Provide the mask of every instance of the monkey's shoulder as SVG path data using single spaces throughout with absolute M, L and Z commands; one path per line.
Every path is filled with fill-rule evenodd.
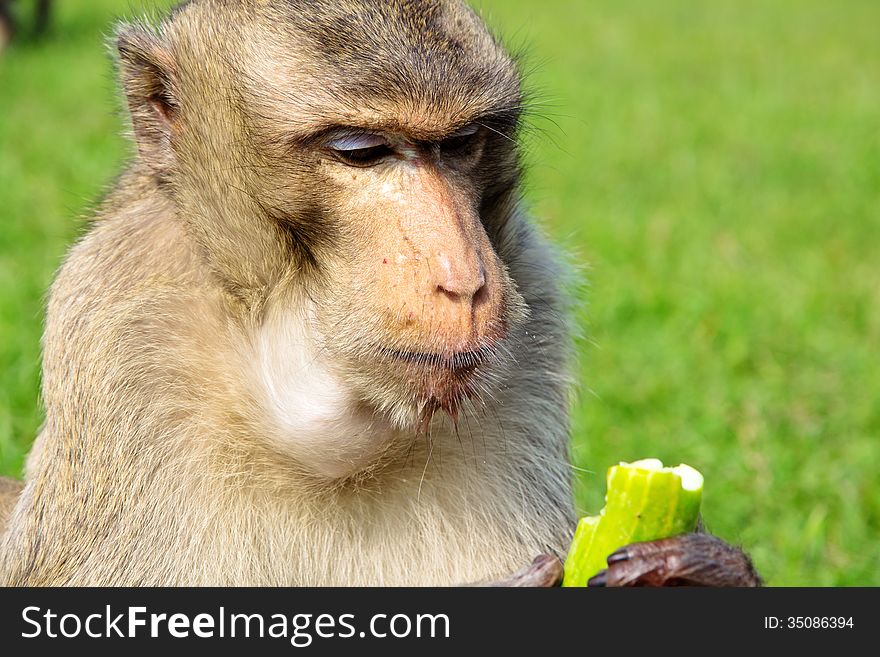
M 91 362 L 103 362 L 105 357 L 94 359 L 95 354 L 123 353 L 138 345 L 153 345 L 157 348 L 167 348 L 169 340 L 183 337 L 183 327 L 210 322 L 218 303 L 196 253 L 184 235 L 183 229 L 162 204 L 148 198 L 121 207 L 111 215 L 103 215 L 71 249 L 52 286 L 48 300 L 44 347 L 48 359 L 57 356 L 86 358 Z

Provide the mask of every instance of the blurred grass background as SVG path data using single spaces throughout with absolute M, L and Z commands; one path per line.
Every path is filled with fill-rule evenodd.
M 601 507 L 607 465 L 647 456 L 694 464 L 708 477 L 703 514 L 712 532 L 748 548 L 771 585 L 880 585 L 880 81 L 880 3 L 870 0 L 479 0 L 488 19 L 514 47 L 524 46 L 536 103 L 529 143 L 528 197 L 550 235 L 572 252 L 588 282 L 577 310 L 582 329 L 579 399 L 573 428 L 579 504 L 591 512 Z M 23 37 L 0 60 L 0 474 L 20 475 L 24 456 L 39 425 L 39 348 L 44 294 L 67 247 L 84 228 L 84 218 L 132 150 L 123 140 L 120 105 L 103 42 L 113 19 L 170 2 L 58 1 L 50 35 L 39 43 Z

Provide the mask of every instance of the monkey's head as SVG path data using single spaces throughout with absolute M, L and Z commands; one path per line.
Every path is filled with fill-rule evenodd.
M 142 164 L 173 202 L 217 280 L 250 316 L 269 323 L 306 322 L 289 335 L 310 342 L 334 381 L 349 387 L 360 401 L 404 424 L 424 421 L 441 409 L 454 417 L 464 401 L 477 395 L 497 377 L 511 332 L 522 325 L 526 308 L 505 263 L 517 228 L 513 223 L 519 177 L 517 139 L 522 103 L 520 79 L 514 64 L 471 9 L 457 0 L 194 0 L 181 7 L 157 29 L 127 26 L 118 35 L 121 68 Z

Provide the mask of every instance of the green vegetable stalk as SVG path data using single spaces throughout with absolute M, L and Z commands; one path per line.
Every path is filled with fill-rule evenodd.
M 632 543 L 656 540 L 694 531 L 698 522 L 704 478 L 698 471 L 686 465 L 666 469 L 658 459 L 647 459 L 630 463 L 621 463 L 608 469 L 606 504 L 600 515 L 582 518 L 579 523 L 565 565 L 564 587 L 586 586 L 589 579 L 605 568 L 607 557 L 616 550 Z

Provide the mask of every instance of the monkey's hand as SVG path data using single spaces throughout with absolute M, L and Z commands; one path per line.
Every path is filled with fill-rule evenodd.
M 709 534 L 694 533 L 651 542 L 637 543 L 621 548 L 607 558 L 608 568 L 589 580 L 588 586 L 647 586 L 651 587 L 674 586 L 751 587 L 760 586 L 762 582 L 748 556 L 742 551 Z

